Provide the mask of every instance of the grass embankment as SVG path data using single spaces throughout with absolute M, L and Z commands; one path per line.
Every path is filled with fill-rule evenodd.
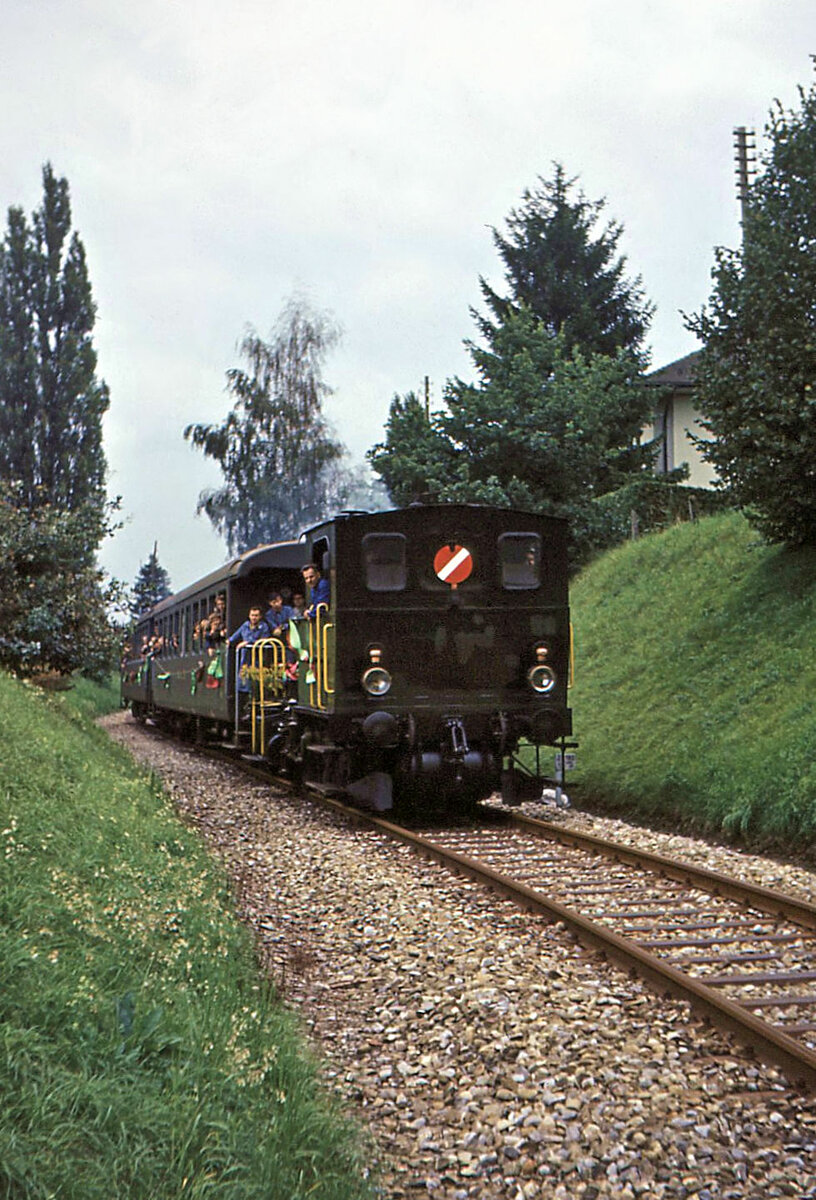
M 248 932 L 233 918 L 226 880 L 193 833 L 178 822 L 166 797 L 91 721 L 100 704 L 92 688 L 51 699 L 0 675 L 0 1149 L 0 1196 L 10 1198 L 136 1198 L 217 1197 L 222 1200 L 368 1197 L 353 1131 L 316 1084 L 316 1074 L 292 1020 L 258 978 Z
M 583 572 L 572 587 L 572 610 L 576 632 L 577 678 L 572 697 L 580 749 L 575 792 L 608 811 L 627 812 L 692 828 L 802 849 L 816 842 L 816 551 L 789 551 L 763 544 L 740 515 L 726 514 L 679 526 L 608 553 Z

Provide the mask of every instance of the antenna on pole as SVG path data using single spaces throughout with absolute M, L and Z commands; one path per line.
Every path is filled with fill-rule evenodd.
M 741 221 L 744 230 L 749 200 L 750 188 L 756 173 L 756 154 L 755 131 L 742 126 L 734 129 L 734 144 L 737 185 L 737 194 L 741 207 Z

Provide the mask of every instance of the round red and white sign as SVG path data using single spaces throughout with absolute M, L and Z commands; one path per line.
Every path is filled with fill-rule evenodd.
M 438 578 L 454 587 L 465 580 L 471 575 L 473 568 L 473 559 L 470 551 L 459 545 L 446 545 L 438 550 L 434 558 L 434 569 Z

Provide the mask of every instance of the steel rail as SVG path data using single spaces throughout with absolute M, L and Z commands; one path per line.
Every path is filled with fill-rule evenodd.
M 506 817 L 508 823 L 552 840 L 599 853 L 628 865 L 645 867 L 680 882 L 689 883 L 712 894 L 745 903 L 776 916 L 783 917 L 808 928 L 816 930 L 816 904 L 780 893 L 772 889 L 734 879 L 714 870 L 683 861 L 674 860 L 653 852 L 638 849 L 592 835 L 575 832 L 524 814 L 512 813 Z

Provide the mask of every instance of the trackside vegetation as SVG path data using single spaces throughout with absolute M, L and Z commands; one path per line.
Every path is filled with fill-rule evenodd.
M 78 693 L 50 697 L 0 674 L 0 983 L 0 1196 L 89 1200 L 217 1197 L 221 1200 L 361 1200 L 374 1194 L 365 1178 L 358 1134 L 319 1082 L 316 1064 L 305 1049 L 294 1020 L 258 975 L 249 934 L 234 917 L 226 879 L 193 832 L 177 820 L 167 796 L 91 720 L 107 699 L 84 684 Z
M 577 675 L 572 697 L 580 746 L 578 767 L 572 780 L 575 798 L 607 812 L 625 813 L 695 831 L 729 835 L 747 843 L 779 846 L 797 853 L 816 845 L 816 548 L 787 549 L 763 543 L 742 516 L 732 512 L 677 526 L 606 553 L 583 571 L 572 587 L 571 602 L 576 635 Z

